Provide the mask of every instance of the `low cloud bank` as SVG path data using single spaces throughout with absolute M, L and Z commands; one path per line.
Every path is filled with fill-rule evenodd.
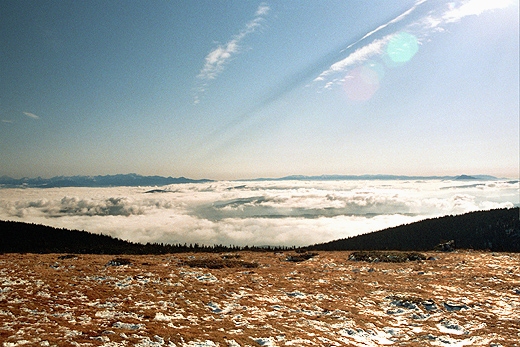
M 237 245 L 292 245 L 301 246 L 343 238 L 436 216 L 497 208 L 512 207 L 519 204 L 518 182 L 484 182 L 461 187 L 460 182 L 435 180 L 431 181 L 305 181 L 259 182 L 215 182 L 200 184 L 183 184 L 167 186 L 150 194 L 150 188 L 117 187 L 111 188 L 4 189 L 0 189 L 0 219 L 30 222 L 106 234 L 136 242 L 187 243 Z
M 52 201 L 45 199 L 33 201 L 23 201 L 17 202 L 9 208 L 15 216 L 22 217 L 30 214 L 31 210 L 37 210 L 41 213 L 49 217 L 78 216 L 126 216 L 144 214 L 144 209 L 140 206 L 133 205 L 131 202 L 124 198 L 118 197 L 117 198 L 111 197 L 100 201 L 84 198 L 64 196 L 60 201 Z

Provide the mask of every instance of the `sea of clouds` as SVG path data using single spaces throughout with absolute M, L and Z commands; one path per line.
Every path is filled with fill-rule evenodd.
M 270 245 L 303 246 L 348 237 L 433 217 L 519 205 L 519 181 L 459 181 L 433 180 L 415 181 L 351 180 L 342 181 L 227 181 L 192 184 L 181 184 L 162 187 L 66 188 L 0 188 L 0 219 L 35 223 L 105 234 L 135 242 L 189 243 L 235 245 Z

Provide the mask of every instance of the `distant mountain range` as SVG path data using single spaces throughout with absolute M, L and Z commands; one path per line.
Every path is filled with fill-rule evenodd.
M 279 178 L 261 178 L 251 179 L 251 181 L 280 181 L 295 180 L 320 181 L 343 180 L 462 180 L 497 180 L 497 177 L 488 175 L 474 175 L 444 176 L 417 176 L 395 175 L 389 175 L 379 174 L 377 175 L 322 175 L 316 176 L 292 175 Z
M 156 176 L 145 176 L 133 174 L 127 174 L 88 176 L 58 176 L 46 179 L 41 177 L 35 178 L 25 178 L 15 179 L 5 176 L 0 177 L 0 186 L 9 187 L 25 187 L 44 188 L 67 187 L 105 187 L 128 186 L 162 186 L 171 184 L 190 183 L 198 183 L 211 182 L 211 180 L 205 179 L 196 180 L 183 177 L 177 177 L 179 178 Z
M 50 178 L 30 178 L 26 177 L 17 179 L 6 176 L 0 176 L 0 187 L 21 187 L 44 188 L 67 187 L 106 187 L 129 186 L 162 186 L 172 184 L 213 182 L 215 180 L 205 179 L 191 179 L 183 177 L 144 176 L 133 173 L 127 174 L 88 176 L 58 176 Z M 500 178 L 488 175 L 479 175 L 439 176 L 414 176 L 392 175 L 326 175 L 314 176 L 292 175 L 278 178 L 259 178 L 235 180 L 238 181 L 285 181 L 294 180 L 301 181 L 305 180 L 310 181 L 356 180 L 448 180 L 471 181 L 496 180 Z

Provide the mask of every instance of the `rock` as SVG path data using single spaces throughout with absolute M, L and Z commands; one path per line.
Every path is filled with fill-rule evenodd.
M 460 326 L 457 321 L 443 318 L 437 325 L 439 329 L 439 331 L 450 334 L 460 335 L 464 334 L 465 331 L 464 331 L 463 327 Z
M 412 302 L 404 300 L 395 300 L 391 302 L 391 304 L 398 307 L 402 307 L 407 309 L 414 310 L 418 308 L 416 304 Z
M 139 330 L 143 328 L 144 326 L 144 324 L 127 323 L 119 322 L 119 321 L 112 324 L 112 327 L 121 329 L 130 330 Z
M 300 262 L 308 260 L 318 255 L 318 253 L 301 253 L 299 254 L 289 255 L 286 257 L 286 261 L 293 262 Z
M 79 257 L 73 254 L 66 254 L 68 255 L 64 255 L 58 256 L 59 261 L 60 260 L 71 259 L 76 259 Z
M 275 343 L 273 338 L 269 337 L 267 338 L 252 338 L 253 340 L 254 341 L 261 346 L 275 346 Z
M 420 320 L 428 318 L 431 315 L 427 314 L 423 314 L 423 313 L 418 314 L 414 313 L 411 318 L 415 320 Z
M 396 310 L 387 310 L 386 313 L 389 314 L 400 314 L 406 312 L 402 309 L 400 308 Z
M 132 263 L 130 259 L 124 258 L 115 258 L 111 260 L 105 265 L 106 267 L 111 266 L 116 266 L 131 265 Z
M 196 278 L 197 280 L 203 282 L 215 282 L 219 280 L 216 277 L 210 273 L 207 273 L 202 275 L 196 276 Z
M 446 252 L 450 252 L 455 251 L 455 241 L 453 240 L 451 240 L 446 242 L 438 244 L 434 249 L 438 251 Z
M 425 260 L 427 258 L 424 254 L 417 252 L 386 251 L 357 251 L 350 254 L 348 259 L 352 261 L 364 261 L 376 263 L 379 262 L 390 262 L 397 263 L 411 261 Z
M 469 309 L 469 307 L 467 305 L 463 304 L 458 304 L 450 302 L 446 302 L 445 301 L 444 306 L 447 311 L 459 311 L 465 309 Z
M 421 303 L 427 311 L 434 311 L 438 309 L 434 301 L 432 300 L 426 300 Z

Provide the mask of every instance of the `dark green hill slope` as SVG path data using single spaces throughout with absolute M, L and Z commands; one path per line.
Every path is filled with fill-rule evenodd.
M 62 229 L 41 225 L 9 221 L 0 221 L 0 253 L 65 253 L 88 254 L 163 254 L 183 252 L 225 252 L 245 250 L 256 251 L 281 251 L 295 248 L 281 247 L 244 247 L 215 245 L 211 246 L 195 244 L 163 244 L 153 243 L 142 244 L 130 242 L 105 235 L 101 235 L 83 231 Z
M 463 215 L 439 217 L 353 237 L 305 247 L 309 250 L 389 250 L 424 251 L 434 249 L 439 243 L 453 239 L 457 248 L 466 248 L 481 250 L 520 252 L 520 227 L 519 208 L 472 212 Z M 47 226 L 9 221 L 0 221 L 0 253 L 62 253 L 117 254 L 160 254 L 182 252 L 214 252 L 248 250 L 288 250 L 284 247 L 265 248 L 261 247 L 240 247 L 216 245 L 212 246 L 196 245 L 188 245 L 138 244 L 114 238 L 110 236 L 75 230 L 59 229 Z
M 448 216 L 430 219 L 357 236 L 350 238 L 333 241 L 308 247 L 309 250 L 412 250 L 421 251 L 432 250 L 440 243 L 454 239 L 456 248 L 497 251 L 520 252 L 520 224 L 519 207 L 510 209 L 499 209 L 487 211 L 480 211 L 454 216 Z
M 114 238 L 110 236 L 94 234 L 87 232 L 75 230 L 59 229 L 47 226 L 19 222 L 5 221 L 0 221 L 0 252 L 5 253 L 82 253 L 105 254 L 140 253 L 141 245 Z

